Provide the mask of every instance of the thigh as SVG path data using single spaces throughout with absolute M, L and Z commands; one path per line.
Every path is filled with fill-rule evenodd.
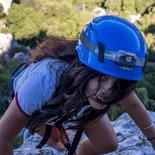
M 95 122 L 89 123 L 91 124 L 86 125 L 86 127 L 84 131 L 88 138 L 94 146 L 96 148 L 99 150 L 103 150 L 112 149 L 117 147 L 117 138 L 115 132 L 107 115 L 106 113 L 102 118 Z

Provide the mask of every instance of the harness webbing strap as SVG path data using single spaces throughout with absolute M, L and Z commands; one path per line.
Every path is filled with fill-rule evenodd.
M 28 67 L 28 63 L 24 62 L 25 63 L 20 64 L 13 72 L 11 76 L 10 83 L 10 94 L 12 98 L 15 96 L 13 89 L 13 83 L 15 78 L 27 67 Z
M 64 143 L 66 148 L 67 148 L 67 152 L 66 155 L 73 155 L 75 152 L 81 138 L 82 134 L 84 130 L 84 124 L 86 124 L 87 120 L 93 120 L 93 118 L 97 118 L 101 116 L 102 116 L 103 113 L 104 115 L 109 108 L 111 106 L 109 105 L 105 108 L 102 110 L 97 110 L 93 109 L 89 104 L 89 108 L 86 108 L 85 110 L 86 114 L 87 112 L 90 114 L 86 115 L 84 115 L 82 119 L 83 120 L 79 125 L 77 129 L 76 133 L 74 137 L 74 139 L 71 145 L 70 144 L 69 138 L 68 137 L 66 133 L 64 136 L 63 131 L 65 131 L 64 127 L 63 129 L 63 124 L 67 119 L 66 115 L 65 115 L 61 118 L 55 123 L 55 127 L 59 130 L 59 134 L 61 134 L 60 137 L 61 135 L 61 140 L 65 140 L 66 143 Z M 52 126 L 50 124 L 46 124 L 46 130 L 43 138 L 37 147 L 37 148 L 41 148 L 44 144 L 45 145 L 48 140 L 50 136 Z M 89 112 L 89 109 L 92 110 L 90 113 Z
M 68 150 L 70 147 L 70 141 L 66 132 L 63 126 L 61 121 L 62 121 L 61 119 L 59 123 L 59 120 L 55 125 L 55 129 L 57 129 L 57 132 L 54 133 L 57 134 L 56 136 L 60 143 L 61 142 Z
M 80 125 L 77 131 L 73 141 L 71 147 L 70 147 L 68 152 L 67 155 L 73 155 L 75 152 L 81 138 L 82 134 L 84 130 L 84 126 L 82 126 Z
M 46 125 L 46 127 L 44 135 L 42 139 L 38 145 L 37 144 L 36 148 L 40 148 L 45 145 L 49 138 L 51 134 L 51 130 L 52 126 L 48 125 Z

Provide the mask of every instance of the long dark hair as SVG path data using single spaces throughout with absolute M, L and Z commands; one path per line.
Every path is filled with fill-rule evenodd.
M 36 48 L 36 53 L 32 57 L 31 62 L 35 62 L 44 58 L 48 57 L 56 59 L 59 61 L 64 61 L 68 63 L 68 67 L 64 70 L 61 76 L 60 80 L 53 97 L 42 109 L 34 112 L 30 118 L 28 124 L 27 122 L 27 126 L 33 133 L 40 126 L 47 122 L 49 119 L 53 118 L 53 121 L 55 121 L 62 116 L 65 115 L 69 118 L 77 114 L 84 105 L 84 104 L 88 103 L 88 99 L 85 95 L 85 91 L 87 84 L 90 79 L 98 77 L 99 81 L 97 82 L 100 83 L 100 80 L 103 74 L 92 69 L 86 66 L 79 61 L 76 54 L 74 50 L 77 42 L 77 40 L 67 40 L 64 38 L 60 38 L 52 36 L 48 38 Z M 112 99 L 109 104 L 109 105 L 113 104 L 117 102 L 132 91 L 135 87 L 136 81 L 124 80 L 120 79 L 113 85 L 112 95 Z M 81 122 L 80 118 L 77 118 L 78 122 Z M 55 112 L 55 117 L 53 116 Z
M 72 62 L 77 56 L 75 51 L 74 53 L 75 47 L 76 45 L 78 40 L 76 39 L 72 40 L 64 38 L 66 37 L 51 36 L 49 37 L 47 37 L 43 42 L 39 43 L 35 49 L 34 50 L 30 50 L 28 53 L 31 59 L 30 58 L 30 63 L 34 63 L 48 57 L 60 60 L 67 62 Z

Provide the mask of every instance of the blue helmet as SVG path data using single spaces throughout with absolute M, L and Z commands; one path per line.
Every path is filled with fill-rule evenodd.
M 131 23 L 125 19 L 117 16 L 109 15 L 105 15 L 107 16 L 102 16 L 95 18 L 89 23 L 85 27 L 81 33 L 80 38 L 76 47 L 76 52 L 77 50 L 79 60 L 84 64 L 93 69 L 102 73 L 118 78 L 130 80 L 138 80 L 142 79 L 148 53 L 146 43 L 140 31 Z

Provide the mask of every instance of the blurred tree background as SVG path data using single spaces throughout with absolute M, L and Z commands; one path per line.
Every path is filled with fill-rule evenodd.
M 9 33 L 13 34 L 13 38 L 24 48 L 25 47 L 34 48 L 38 42 L 42 41 L 46 36 L 53 35 L 65 36 L 67 38 L 78 38 L 81 31 L 85 24 L 93 18 L 102 14 L 109 14 L 118 15 L 126 18 L 134 23 L 142 32 L 147 42 L 149 51 L 148 64 L 147 63 L 145 78 L 137 84 L 136 92 L 148 110 L 155 110 L 155 47 L 155 0 L 116 0 L 118 1 L 110 0 L 45 0 L 17 0 L 18 3 L 13 3 L 7 15 L 3 13 L 3 8 L 0 4 L 0 20 L 7 24 L 6 25 L 5 29 L 1 29 L 1 33 Z M 8 105 L 5 99 L 9 96 L 9 84 L 10 75 L 13 69 L 17 64 L 11 57 L 9 61 L 5 62 L 2 61 L 3 56 L 0 56 L 0 115 L 2 115 Z M 114 105 L 108 113 L 111 119 L 111 120 L 115 120 L 119 115 L 123 113 L 121 109 L 119 104 Z M 12 49 L 13 53 L 19 52 L 22 49 Z M 138 20 L 132 21 L 134 18 L 138 18 Z

